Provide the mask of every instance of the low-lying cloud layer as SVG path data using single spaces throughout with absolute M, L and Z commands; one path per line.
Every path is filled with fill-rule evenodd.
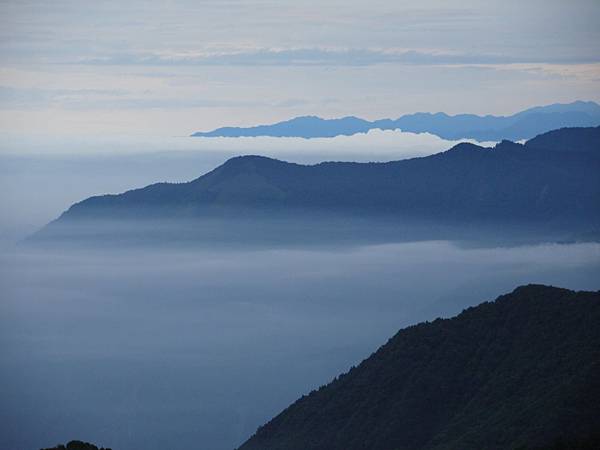
M 238 249 L 197 251 L 150 250 L 38 253 L 0 253 L 0 352 L 0 416 L 3 420 L 0 447 L 20 450 L 38 448 L 78 438 L 129 450 L 176 448 L 232 449 L 248 437 L 255 429 L 301 395 L 326 382 L 370 354 L 400 328 L 421 321 L 449 315 L 530 282 L 551 284 L 578 289 L 598 289 L 599 245 L 549 245 L 508 249 L 461 249 L 444 241 L 335 249 L 243 251 Z

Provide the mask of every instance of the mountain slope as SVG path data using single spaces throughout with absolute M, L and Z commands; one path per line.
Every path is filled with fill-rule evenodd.
M 207 219 L 213 217 L 240 219 L 244 217 L 271 218 L 281 216 L 339 215 L 358 218 L 384 218 L 397 225 L 411 220 L 458 226 L 489 224 L 498 227 L 514 224 L 533 226 L 538 234 L 548 230 L 567 230 L 571 232 L 590 232 L 600 226 L 600 149 L 596 145 L 600 135 L 599 127 L 591 129 L 565 129 L 554 132 L 548 137 L 543 135 L 523 145 L 505 141 L 492 148 L 485 148 L 470 144 L 460 144 L 445 152 L 426 157 L 385 163 L 352 163 L 330 162 L 309 166 L 299 165 L 257 156 L 249 156 L 233 158 L 211 172 L 190 182 L 178 184 L 160 183 L 120 194 L 92 197 L 74 205 L 40 234 L 47 234 L 61 226 L 87 221 L 99 224 L 103 221 L 135 220 L 139 223 L 155 220 Z M 549 148 L 540 148 L 541 143 L 549 143 Z
M 402 330 L 360 365 L 321 388 L 300 399 L 257 431 L 239 450 L 376 450 L 511 449 L 544 446 L 558 438 L 567 439 L 585 438 L 600 428 L 600 292 L 578 292 L 531 284 L 500 297 L 494 302 L 467 309 L 455 318 L 419 324 Z
M 554 130 L 536 137 L 528 141 L 526 145 L 529 148 L 537 148 L 562 151 L 575 152 L 596 152 L 600 151 L 600 133 L 598 133 L 598 128 L 571 128 L 567 129 Z
M 442 113 L 420 113 L 405 115 L 395 119 L 385 119 L 369 121 L 354 117 L 346 117 L 338 119 L 324 119 L 314 116 L 305 116 L 269 125 L 262 125 L 248 128 L 234 127 L 223 127 L 212 131 L 192 133 L 193 137 L 250 137 L 263 136 L 282 137 L 327 138 L 343 135 L 350 135 L 367 132 L 372 129 L 388 130 L 393 129 L 417 133 L 430 133 L 445 139 L 455 140 L 464 139 L 473 139 L 478 141 L 523 140 L 554 129 L 566 127 L 591 127 L 600 125 L 600 104 L 578 101 L 568 104 L 556 104 L 540 107 L 535 107 L 510 116 L 479 116 L 471 114 L 463 114 L 452 116 Z

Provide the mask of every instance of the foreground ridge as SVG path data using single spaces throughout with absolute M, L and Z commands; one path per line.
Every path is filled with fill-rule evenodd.
M 587 448 L 591 435 L 600 430 L 600 292 L 578 292 L 542 285 L 529 285 L 517 288 L 511 293 L 468 309 L 452 319 L 439 319 L 403 329 L 361 364 L 297 401 L 257 431 L 239 450 L 351 450 L 356 449 L 389 450 L 469 449 L 566 448 Z M 559 446 L 570 441 L 572 446 Z

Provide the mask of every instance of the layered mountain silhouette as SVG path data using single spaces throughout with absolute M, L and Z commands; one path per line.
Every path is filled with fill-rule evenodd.
M 290 218 L 292 225 L 264 231 L 282 235 L 293 232 L 293 222 L 309 220 L 307 231 L 317 229 L 322 217 L 338 217 L 344 225 L 351 220 L 381 220 L 393 227 L 416 223 L 428 223 L 434 228 L 415 225 L 416 229 L 425 230 L 426 238 L 444 237 L 435 233 L 444 225 L 466 230 L 489 226 L 507 230 L 509 226 L 526 226 L 536 234 L 558 231 L 591 232 L 600 228 L 600 127 L 563 129 L 539 136 L 523 145 L 504 141 L 491 148 L 462 143 L 445 152 L 426 157 L 383 163 L 329 162 L 306 166 L 258 156 L 236 157 L 210 172 L 190 182 L 178 184 L 160 183 L 119 194 L 92 197 L 74 205 L 38 234 L 37 238 L 69 233 L 66 226 L 87 223 L 99 227 L 106 222 L 131 220 L 139 225 L 162 221 L 224 219 L 243 240 L 245 219 L 268 220 L 285 217 Z M 342 228 L 337 222 L 335 234 Z
M 600 105 L 593 102 L 579 101 L 567 104 L 556 104 L 528 109 L 510 116 L 480 116 L 471 114 L 449 115 L 441 112 L 433 114 L 429 113 L 419 113 L 402 116 L 396 119 L 385 119 L 369 121 L 355 117 L 347 117 L 336 119 L 325 119 L 315 116 L 304 116 L 273 124 L 256 126 L 247 128 L 235 127 L 225 127 L 206 132 L 197 132 L 191 135 L 197 137 L 253 137 L 262 136 L 281 137 L 326 138 L 367 132 L 372 129 L 391 130 L 398 129 L 407 132 L 433 134 L 447 140 L 473 139 L 478 141 L 523 140 L 551 130 L 566 127 L 591 127 L 600 125 Z
M 579 292 L 539 285 L 530 285 L 518 288 L 509 294 L 466 310 L 452 319 L 440 319 L 403 329 L 361 364 L 297 401 L 257 431 L 239 450 L 460 450 L 555 449 L 593 449 L 600 441 L 600 292 Z

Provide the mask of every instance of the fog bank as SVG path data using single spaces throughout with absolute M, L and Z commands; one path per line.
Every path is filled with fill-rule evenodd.
M 0 307 L 0 398 L 0 418 L 3 423 L 0 447 L 24 450 L 80 438 L 122 449 L 200 448 L 229 449 L 242 442 L 260 425 L 304 393 L 324 383 L 367 356 L 403 326 L 457 313 L 464 307 L 492 299 L 524 283 L 546 283 L 577 289 L 599 289 L 600 251 L 599 244 L 553 245 L 499 249 L 463 249 L 446 242 L 416 243 L 339 248 L 248 250 L 167 250 L 60 252 L 7 251 L 0 259 L 0 283 L 3 292 Z

